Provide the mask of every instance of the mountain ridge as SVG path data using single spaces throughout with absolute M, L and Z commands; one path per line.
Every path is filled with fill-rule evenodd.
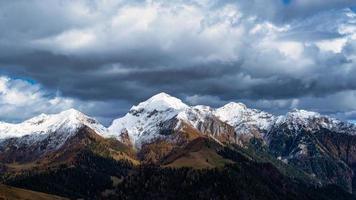
M 322 127 L 331 129 L 335 126 L 339 126 L 343 129 L 353 130 L 352 134 L 356 134 L 356 126 L 350 123 L 341 121 L 316 112 L 294 109 L 283 115 L 276 116 L 272 114 L 256 109 L 249 108 L 243 103 L 230 102 L 218 108 L 213 108 L 205 105 L 189 106 L 177 98 L 164 93 L 159 93 L 131 108 L 127 114 L 122 117 L 113 120 L 112 124 L 106 128 L 94 119 L 73 108 L 56 114 L 41 114 L 24 121 L 16 124 L 0 122 L 0 141 L 9 138 L 17 138 L 25 136 L 34 135 L 40 137 L 48 132 L 53 132 L 61 128 L 73 129 L 86 125 L 91 128 L 104 137 L 115 137 L 122 141 L 124 139 L 122 134 L 125 132 L 135 147 L 140 147 L 140 136 L 145 140 L 149 140 L 159 133 L 159 127 L 163 124 L 160 122 L 166 122 L 175 118 L 191 125 L 198 130 L 204 120 L 209 117 L 214 118 L 235 128 L 235 132 L 241 135 L 249 135 L 245 137 L 266 137 L 266 133 L 274 126 L 293 121 L 292 125 L 302 125 L 307 126 L 308 121 L 317 119 L 321 119 Z M 66 127 L 60 127 L 60 124 L 66 124 Z M 153 135 L 145 134 L 149 131 Z M 252 133 L 258 132 L 262 135 Z
M 231 102 L 219 108 L 214 108 L 202 105 L 192 106 L 185 104 L 180 100 L 165 93 L 160 93 L 132 107 L 127 114 L 120 118 L 114 120 L 111 126 L 105 127 L 94 119 L 74 109 L 70 109 L 59 113 L 50 115 L 42 114 L 18 124 L 0 123 L 0 158 L 1 162 L 0 171 L 9 172 L 20 172 L 35 169 L 47 170 L 64 165 L 72 166 L 84 151 L 108 161 L 112 159 L 118 161 L 126 160 L 133 165 L 153 165 L 165 167 L 189 167 L 198 169 L 207 168 L 213 169 L 236 164 L 236 151 L 246 152 L 241 155 L 246 162 L 266 162 L 285 172 L 283 175 L 293 179 L 300 178 L 322 185 L 336 184 L 350 193 L 356 191 L 356 187 L 353 183 L 356 179 L 356 130 L 355 125 L 332 118 L 315 112 L 295 109 L 282 116 L 276 116 L 260 110 L 252 109 L 241 103 Z M 228 157 L 221 155 L 222 149 L 227 153 Z
M 193 106 L 188 106 L 180 100 L 165 93 L 160 93 L 137 105 L 133 106 L 127 114 L 121 118 L 115 119 L 109 129 L 111 135 L 120 135 L 121 132 L 126 131 L 131 136 L 140 144 L 140 137 L 143 137 L 143 140 L 149 140 L 153 138 L 152 135 L 148 135 L 147 132 L 150 132 L 155 135 L 159 134 L 159 123 L 150 123 L 150 121 L 157 122 L 166 122 L 173 118 L 176 118 L 190 124 L 195 128 L 199 130 L 198 124 L 203 122 L 208 116 L 216 118 L 222 122 L 227 124 L 235 128 L 235 132 L 240 135 L 244 135 L 248 139 L 252 137 L 258 137 L 262 138 L 266 137 L 266 133 L 273 127 L 291 120 L 295 120 L 305 124 L 310 120 L 319 119 L 323 119 L 324 128 L 333 128 L 340 125 L 342 129 L 351 129 L 356 130 L 356 126 L 350 123 L 341 121 L 315 112 L 295 109 L 283 115 L 276 116 L 272 114 L 256 109 L 252 109 L 241 103 L 231 102 L 218 108 L 212 108 L 208 106 L 201 105 Z M 168 100 L 163 107 L 157 106 L 162 101 L 161 96 L 164 100 Z M 179 103 L 169 107 L 170 102 Z M 133 128 L 130 124 L 131 120 L 135 122 Z M 145 109 L 144 105 L 148 106 L 148 109 Z

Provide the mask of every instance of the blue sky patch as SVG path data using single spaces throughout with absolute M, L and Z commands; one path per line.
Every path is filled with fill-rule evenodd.
M 282 0 L 284 4 L 288 4 L 293 0 Z
M 347 120 L 351 123 L 356 124 L 356 120 Z
M 352 7 L 350 9 L 356 13 L 356 6 Z

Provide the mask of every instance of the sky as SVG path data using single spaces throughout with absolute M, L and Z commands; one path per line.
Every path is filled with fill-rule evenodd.
M 134 105 L 159 92 L 165 92 L 181 99 L 189 105 L 203 104 L 218 107 L 232 101 L 243 102 L 249 107 L 261 109 L 276 114 L 283 114 L 292 109 L 304 109 L 318 112 L 354 122 L 356 118 L 356 0 L 178 0 L 174 1 L 154 0 L 51 0 L 47 1 L 37 0 L 0 1 L 0 120 L 11 122 L 18 122 L 41 113 L 55 113 L 72 107 L 96 118 L 107 126 L 114 118 L 122 116 Z

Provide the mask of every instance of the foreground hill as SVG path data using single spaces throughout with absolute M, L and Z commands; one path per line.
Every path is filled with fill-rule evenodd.
M 32 191 L 18 188 L 13 187 L 0 184 L 0 199 L 7 200 L 65 200 L 68 198 L 58 197 L 60 196 L 51 195 L 43 193 L 37 192 Z
M 353 196 L 336 186 L 320 187 L 310 182 L 284 175 L 273 164 L 254 161 L 239 152 L 227 147 L 220 147 L 208 139 L 197 139 L 190 148 L 196 149 L 193 152 L 204 150 L 203 152 L 209 151 L 215 156 L 219 156 L 219 160 L 228 161 L 218 167 L 197 169 L 177 166 L 185 156 L 180 156 L 186 153 L 191 154 L 192 152 L 187 152 L 179 153 L 178 159 L 173 161 L 173 167 L 161 167 L 157 165 L 133 165 L 128 162 L 118 161 L 98 156 L 89 152 L 81 154 L 71 166 L 63 166 L 45 171 L 19 174 L 6 178 L 6 183 L 15 186 L 72 198 L 99 199 L 250 199 L 263 200 L 267 199 L 276 200 L 288 199 L 295 200 L 351 200 Z M 214 157 L 209 157 L 209 161 L 197 161 L 199 167 L 207 163 L 214 163 Z M 194 164 L 190 159 L 187 163 Z

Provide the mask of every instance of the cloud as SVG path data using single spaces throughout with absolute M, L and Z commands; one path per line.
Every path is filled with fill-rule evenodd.
M 72 101 L 73 105 L 78 107 L 80 102 L 87 111 L 106 120 L 123 113 L 132 105 L 160 91 L 164 91 L 184 99 L 193 104 L 204 103 L 216 106 L 229 101 L 244 101 L 252 105 L 278 113 L 294 107 L 314 108 L 329 113 L 345 112 L 356 108 L 338 104 L 337 98 L 342 98 L 356 90 L 356 34 L 356 14 L 350 9 L 356 2 L 345 0 L 293 0 L 287 3 L 277 0 L 258 1 L 254 0 L 248 1 L 183 0 L 171 2 L 157 0 L 153 1 L 95 1 L 83 0 L 74 2 L 68 0 L 36 1 L 23 1 L 1 2 L 0 9 L 0 26 L 4 27 L 0 35 L 0 73 L 12 77 L 23 77 L 36 80 L 41 87 L 41 92 L 59 91 L 61 99 Z M 106 113 L 97 109 L 97 105 L 114 110 Z M 41 99 L 46 102 L 51 100 L 46 93 Z M 319 99 L 331 99 L 326 102 Z
M 189 103 L 189 105 L 206 105 L 217 106 L 228 103 L 229 102 L 223 101 L 218 97 L 217 96 L 201 95 L 193 95 L 191 96 L 187 96 L 185 99 L 185 101 Z
M 0 76 L 0 120 L 11 122 L 20 122 L 42 113 L 46 113 L 48 114 L 60 112 L 67 109 L 74 108 L 86 113 L 92 115 L 106 125 L 110 123 L 113 116 L 117 115 L 118 111 L 120 113 L 126 112 L 126 106 L 125 102 L 115 102 L 107 101 L 103 102 L 97 101 L 81 101 L 77 99 L 63 97 L 57 92 L 46 91 L 41 85 L 21 79 L 14 79 L 4 76 Z M 115 111 L 110 108 L 117 107 L 117 105 L 124 105 L 125 109 L 119 108 Z
M 56 112 L 73 107 L 74 101 L 70 99 L 62 98 L 58 96 L 54 95 L 51 96 L 42 91 L 39 85 L 30 83 L 26 81 L 19 79 L 11 79 L 7 77 L 2 76 L 0 79 L 0 118 L 8 120 L 16 121 L 31 117 L 36 113 L 47 112 Z

